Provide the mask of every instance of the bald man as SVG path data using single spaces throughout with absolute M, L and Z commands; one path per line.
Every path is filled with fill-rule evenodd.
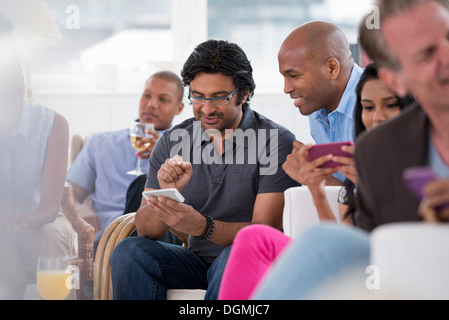
M 294 30 L 284 41 L 278 54 L 279 70 L 284 78 L 284 92 L 294 100 L 294 106 L 298 108 L 301 114 L 309 117 L 311 134 L 316 144 L 354 140 L 354 133 L 353 114 L 356 101 L 355 89 L 363 70 L 354 62 L 348 41 L 342 30 L 332 24 L 321 21 L 314 21 L 305 24 Z M 282 167 L 290 176 L 301 183 L 306 184 L 299 169 L 306 164 L 297 156 L 303 144 L 296 140 L 292 154 Z M 337 172 L 334 177 L 327 180 L 326 185 L 340 185 L 345 179 L 341 172 Z

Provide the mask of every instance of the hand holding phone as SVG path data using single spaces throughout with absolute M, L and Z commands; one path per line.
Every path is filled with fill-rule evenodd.
M 437 178 L 433 171 L 428 167 L 411 167 L 404 170 L 403 175 L 403 179 L 408 186 L 415 195 L 420 199 L 424 197 L 423 190 L 424 186 L 431 181 Z
M 312 146 L 308 152 L 308 156 L 310 162 L 320 157 L 330 154 L 336 156 L 353 157 L 353 155 L 347 152 L 342 151 L 342 146 L 354 146 L 353 142 L 349 141 L 343 142 L 338 142 L 323 144 L 319 144 Z M 338 167 L 342 165 L 341 163 L 331 160 L 318 167 L 321 168 L 329 168 Z
M 420 200 L 425 196 L 423 191 L 425 186 L 432 181 L 437 180 L 438 178 L 431 168 L 427 167 L 411 167 L 404 170 L 403 175 L 403 179 L 408 186 L 412 191 Z M 443 204 L 435 208 L 438 211 L 445 208 L 449 206 L 449 203 Z
M 166 189 L 152 190 L 147 191 L 143 191 L 142 195 L 148 200 L 150 196 L 156 196 L 154 197 L 163 196 L 178 202 L 184 202 L 185 198 L 179 192 L 176 188 L 170 188 Z

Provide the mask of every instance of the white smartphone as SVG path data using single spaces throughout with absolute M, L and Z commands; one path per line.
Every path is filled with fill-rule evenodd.
M 151 190 L 147 191 L 143 191 L 142 195 L 148 200 L 151 195 L 156 196 L 154 197 L 163 196 L 179 202 L 184 202 L 185 200 L 183 196 L 179 192 L 176 188 L 169 188 L 167 189 Z

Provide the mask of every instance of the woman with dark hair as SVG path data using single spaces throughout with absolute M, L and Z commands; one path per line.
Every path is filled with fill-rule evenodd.
M 387 120 L 391 119 L 397 115 L 406 107 L 410 105 L 414 102 L 414 98 L 410 96 L 403 97 L 399 97 L 390 90 L 385 83 L 379 79 L 377 66 L 373 63 L 367 65 L 362 75 L 356 88 L 357 101 L 354 111 L 354 129 L 356 138 L 362 133 L 370 130 Z M 351 165 L 340 169 L 347 178 L 344 183 L 339 195 L 340 213 L 346 212 L 341 216 L 344 223 L 356 224 L 354 202 L 354 193 L 356 189 L 357 179 L 357 174 L 353 162 Z
M 229 299 L 246 299 L 250 298 L 254 290 L 279 254 L 287 247 L 291 239 L 278 230 L 262 225 L 253 225 L 242 229 L 236 236 L 225 271 L 221 285 L 219 298 L 224 300 Z M 404 107 L 414 100 L 410 97 L 402 99 L 397 96 L 378 78 L 377 69 L 374 64 L 369 64 L 360 79 L 356 90 L 357 94 L 357 100 L 354 118 L 357 136 L 363 132 L 368 131 L 399 114 Z M 307 163 L 306 184 L 310 190 L 321 221 L 337 221 L 327 200 L 325 190 L 325 182 L 327 178 L 339 170 L 347 177 L 341 189 L 338 200 L 341 222 L 357 225 L 357 220 L 353 204 L 356 191 L 357 175 L 353 159 L 346 157 L 334 157 L 333 160 L 345 164 L 340 167 L 332 169 L 319 169 L 320 165 L 329 160 L 327 155 Z M 308 145 L 300 151 L 302 157 L 308 157 L 307 152 L 312 145 Z M 341 149 L 354 155 L 354 147 L 346 146 Z
M 391 96 L 395 96 L 396 101 L 397 99 L 397 104 L 394 103 L 389 105 L 387 103 L 387 109 L 397 111 L 397 107 L 401 110 L 410 105 L 414 102 L 413 96 L 399 97 L 393 94 L 390 89 L 388 89 L 384 83 L 379 80 L 378 71 L 376 64 L 372 63 L 367 65 L 362 75 L 356 88 L 357 100 L 355 109 L 354 113 L 355 129 L 355 135 L 356 137 L 366 129 L 366 127 L 362 121 L 362 117 L 363 111 L 367 112 L 369 108 L 364 108 L 362 101 L 362 91 L 365 87 L 365 91 L 370 89 L 365 84 L 370 81 L 378 81 L 379 87 L 390 92 Z M 368 112 L 364 115 L 367 116 Z

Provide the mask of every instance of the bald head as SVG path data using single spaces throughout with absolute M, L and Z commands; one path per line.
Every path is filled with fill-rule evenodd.
M 282 44 L 279 54 L 285 54 L 287 53 L 296 54 L 308 59 L 324 62 L 330 57 L 335 57 L 342 64 L 352 69 L 353 61 L 348 41 L 343 31 L 333 24 L 321 21 L 315 21 L 304 24 L 292 31 Z
M 354 64 L 348 41 L 345 35 L 339 28 L 332 24 L 321 21 L 313 21 L 297 28 L 284 40 L 278 55 L 280 73 L 284 76 L 284 92 L 288 94 L 295 100 L 295 104 L 303 115 L 308 115 L 320 109 L 325 108 L 331 111 L 336 109 L 349 81 Z

